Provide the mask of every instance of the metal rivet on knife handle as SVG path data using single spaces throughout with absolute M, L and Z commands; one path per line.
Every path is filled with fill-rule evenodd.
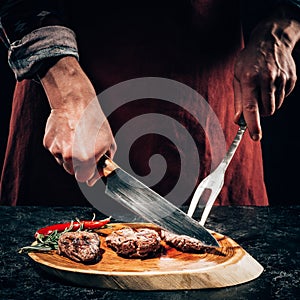
M 107 157 L 104 162 L 105 166 L 104 164 L 103 170 L 103 174 L 106 178 L 109 175 L 118 168 L 118 165 L 111 160 L 111 159 Z
M 105 178 L 118 168 L 120 167 L 114 162 L 106 155 L 103 155 L 99 161 L 97 165 L 99 170 L 101 167 L 103 175 Z

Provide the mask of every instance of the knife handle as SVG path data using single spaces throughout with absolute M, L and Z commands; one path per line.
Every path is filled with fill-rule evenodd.
M 100 159 L 97 165 L 99 169 L 100 168 L 101 168 L 103 173 L 103 176 L 106 177 L 109 175 L 118 168 L 119 168 L 117 164 L 105 154 Z

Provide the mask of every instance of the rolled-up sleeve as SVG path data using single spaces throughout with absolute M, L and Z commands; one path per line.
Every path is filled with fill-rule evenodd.
M 75 33 L 67 27 L 59 26 L 47 26 L 35 30 L 26 35 L 21 39 L 14 42 L 10 45 L 8 52 L 8 62 L 18 81 L 27 78 L 33 78 L 40 69 L 45 59 L 49 58 L 65 56 L 73 56 L 79 59 Z
M 13 0 L 7 0 L 5 1 L 0 1 L 0 38 L 8 50 L 8 63 L 14 73 L 17 80 L 30 79 L 35 78 L 38 73 L 46 68 L 51 58 L 67 56 L 73 56 L 79 59 L 76 37 L 74 31 L 70 28 L 65 20 L 63 5 L 64 1 L 57 1 L 49 0 L 39 1 L 31 0 L 27 1 Z

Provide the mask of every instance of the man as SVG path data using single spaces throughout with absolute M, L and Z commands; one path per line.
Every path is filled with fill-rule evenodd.
M 222 205 L 267 205 L 268 201 L 264 182 L 261 150 L 259 142 L 262 136 L 259 115 L 273 115 L 296 85 L 296 72 L 292 52 L 300 37 L 299 1 L 272 1 L 252 32 L 244 50 L 241 32 L 239 1 L 169 1 L 163 3 L 117 3 L 102 5 L 98 11 L 87 5 L 77 4 L 61 7 L 61 2 L 45 1 L 41 3 L 33 1 L 3 1 L 1 12 L 2 38 L 9 48 L 9 61 L 18 81 L 15 90 L 9 140 L 1 181 L 1 203 L 12 205 L 22 204 L 85 205 L 89 203 L 81 192 L 76 181 L 93 186 L 102 175 L 92 162 L 101 158 L 105 153 L 113 158 L 117 148 L 114 136 L 130 114 L 137 115 L 144 110 L 133 102 L 111 117 L 109 122 L 105 119 L 96 138 L 94 151 L 88 147 L 89 132 L 94 130 L 95 119 L 104 117 L 101 106 L 97 106 L 84 125 L 86 131 L 82 133 L 82 142 L 77 148 L 75 157 L 73 151 L 75 130 L 90 102 L 102 91 L 128 79 L 150 76 L 169 78 L 190 86 L 206 99 L 218 118 L 228 146 L 233 139 L 237 129 L 236 123 L 243 112 L 250 134 L 245 136 L 226 174 L 225 184 L 215 204 Z M 141 175 L 146 175 L 148 167 L 144 162 L 154 153 L 165 153 L 171 163 L 164 180 L 154 188 L 164 196 L 170 192 L 178 179 L 178 165 L 176 152 L 170 142 L 162 144 L 157 136 L 152 134 L 147 145 L 143 144 L 131 157 L 131 163 Z M 189 176 L 188 170 L 183 170 L 187 182 L 192 181 L 194 186 L 212 170 L 212 147 L 219 148 L 218 141 L 210 146 L 204 132 L 194 123 L 189 113 L 181 109 L 175 112 L 170 108 L 170 114 L 178 119 L 189 131 L 196 142 L 198 153 L 193 153 L 190 159 L 195 159 L 200 155 L 201 169 L 197 176 Z M 149 112 L 160 111 L 157 101 L 149 99 L 145 103 Z M 197 110 L 199 103 L 188 100 L 189 112 Z M 53 158 L 39 146 L 43 141 L 46 148 L 63 168 L 53 163 Z

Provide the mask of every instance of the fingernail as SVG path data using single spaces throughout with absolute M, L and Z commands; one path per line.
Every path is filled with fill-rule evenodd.
M 99 179 L 100 178 L 102 177 L 94 175 L 92 178 L 86 181 L 87 185 L 90 187 L 94 186 L 95 184 Z
M 241 114 L 237 112 L 236 114 L 235 112 L 234 118 L 234 122 L 237 123 L 240 115 Z
M 89 187 L 95 186 L 93 185 L 95 184 L 97 180 L 96 179 L 92 179 L 87 181 L 86 182 Z
M 261 138 L 259 134 L 254 134 L 253 133 L 252 138 L 254 141 L 259 141 L 260 139 Z

